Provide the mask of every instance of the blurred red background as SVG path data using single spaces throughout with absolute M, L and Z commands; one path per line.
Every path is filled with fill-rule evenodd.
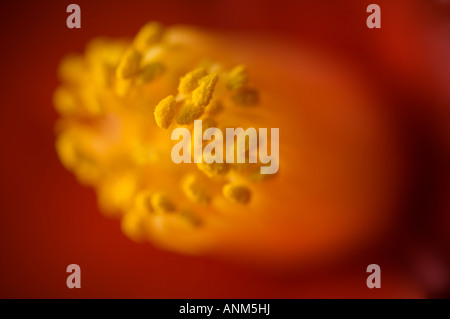
M 382 7 L 382 30 L 369 30 L 366 26 L 366 7 L 372 1 L 245 1 L 239 0 L 201 1 L 197 0 L 157 1 L 45 1 L 10 2 L 3 4 L 1 10 L 1 109 L 0 143 L 2 151 L 0 170 L 0 298 L 202 298 L 399 297 L 432 297 L 414 274 L 414 256 L 427 252 L 448 258 L 449 246 L 448 165 L 450 89 L 449 6 L 446 1 L 376 1 Z M 72 175 L 59 162 L 54 147 L 54 123 L 58 116 L 52 107 L 51 96 L 58 83 L 56 72 L 59 61 L 67 52 L 82 52 L 87 42 L 96 36 L 131 37 L 146 21 L 156 20 L 168 25 L 180 23 L 229 30 L 282 34 L 298 44 L 318 47 L 353 60 L 365 72 L 371 75 L 374 87 L 400 107 L 392 112 L 402 120 L 405 150 L 411 155 L 411 181 L 405 206 L 405 223 L 398 226 L 398 232 L 365 255 L 346 264 L 308 274 L 275 275 L 237 267 L 223 262 L 206 258 L 183 256 L 155 249 L 151 245 L 133 243 L 121 233 L 118 221 L 108 220 L 99 213 L 93 190 L 80 186 Z M 383 269 L 383 289 L 368 290 L 365 284 L 365 267 L 376 259 Z M 82 289 L 69 290 L 66 286 L 66 266 L 72 263 L 80 264 L 82 273 Z M 82 29 L 66 28 L 66 6 L 73 2 L 81 5 Z

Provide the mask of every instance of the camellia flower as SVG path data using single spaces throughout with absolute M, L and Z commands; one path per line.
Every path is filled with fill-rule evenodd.
M 400 186 L 399 156 L 391 124 L 380 110 L 380 103 L 357 73 L 322 54 L 287 45 L 276 39 L 214 33 L 185 26 L 164 27 L 154 21 L 144 26 L 132 40 L 98 38 L 89 43 L 84 54 L 67 56 L 61 63 L 59 72 L 62 83 L 54 94 L 54 104 L 61 117 L 57 124 L 57 151 L 63 165 L 74 174 L 81 183 L 92 186 L 96 190 L 101 211 L 108 216 L 120 218 L 123 232 L 135 241 L 149 241 L 158 246 L 183 253 L 225 256 L 237 260 L 275 266 L 282 266 L 329 259 L 349 253 L 377 239 L 395 218 L 395 202 Z M 279 171 L 272 175 L 260 174 L 261 163 L 174 163 L 171 158 L 172 147 L 178 142 L 171 139 L 172 130 L 182 126 L 192 131 L 196 119 L 202 119 L 204 132 L 207 128 L 279 128 Z

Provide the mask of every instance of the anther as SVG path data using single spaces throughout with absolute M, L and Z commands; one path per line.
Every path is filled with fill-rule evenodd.
M 200 79 L 206 76 L 207 72 L 205 68 L 201 67 L 193 70 L 180 79 L 180 82 L 178 88 L 178 92 L 181 94 L 188 94 L 198 87 Z
M 139 52 L 134 49 L 128 49 L 124 54 L 121 59 L 117 68 L 116 73 L 117 77 L 123 79 L 128 79 L 132 77 L 138 73 L 141 60 L 142 56 Z
M 218 80 L 217 74 L 213 73 L 204 77 L 200 80 L 199 85 L 192 93 L 192 100 L 196 106 L 205 107 L 209 104 L 212 98 L 214 92 L 215 86 Z
M 163 35 L 164 31 L 164 27 L 160 23 L 154 22 L 149 22 L 140 29 L 138 33 L 135 37 L 133 43 L 134 48 L 140 52 L 143 52 L 149 47 L 160 41 Z
M 235 90 L 239 89 L 243 87 L 247 84 L 248 80 L 248 78 L 247 69 L 245 65 L 239 65 L 232 69 L 228 75 L 227 84 L 226 84 L 228 89 L 231 90 Z
M 195 120 L 199 118 L 203 113 L 204 112 L 204 108 L 195 105 L 191 102 L 186 102 L 181 108 L 177 117 L 177 123 L 181 125 L 186 125 L 190 124 Z
M 151 82 L 157 78 L 163 73 L 165 69 L 163 64 L 160 62 L 152 62 L 145 66 L 139 73 L 139 80 L 144 83 L 146 83 Z
M 154 113 L 154 115 L 157 125 L 161 128 L 167 129 L 171 124 L 173 120 L 174 116 L 175 99 L 174 96 L 170 95 L 159 102 L 159 103 L 156 107 Z

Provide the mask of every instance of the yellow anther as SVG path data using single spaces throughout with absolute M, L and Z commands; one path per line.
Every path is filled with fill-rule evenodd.
M 229 200 L 233 202 L 242 204 L 246 204 L 250 201 L 251 195 L 249 188 L 243 185 L 235 183 L 229 183 L 224 186 L 222 190 L 223 195 Z
M 132 77 L 138 73 L 142 56 L 139 52 L 134 49 L 128 49 L 123 55 L 116 70 L 116 74 L 118 78 L 124 79 L 128 79 Z
M 244 88 L 242 89 L 241 89 L 232 96 L 232 99 L 235 104 L 242 106 L 251 106 L 256 105 L 259 101 L 259 96 L 258 92 L 254 89 L 248 88 Z
M 206 107 L 211 101 L 218 78 L 217 74 L 213 73 L 204 77 L 200 80 L 199 85 L 192 93 L 192 99 L 195 105 L 201 107 Z
M 159 77 L 164 71 L 165 70 L 164 65 L 160 62 L 152 62 L 144 67 L 140 72 L 139 75 L 139 80 L 144 83 L 147 83 L 152 81 Z
M 159 102 L 155 109 L 154 114 L 155 119 L 158 126 L 162 128 L 166 129 L 169 127 L 173 120 L 174 116 L 175 100 L 174 96 L 170 95 Z
M 133 44 L 134 48 L 140 52 L 143 52 L 149 47 L 160 41 L 163 35 L 164 31 L 164 27 L 160 23 L 154 22 L 150 22 L 143 26 L 133 40 Z
M 192 201 L 196 203 L 207 204 L 210 202 L 212 196 L 205 181 L 201 177 L 196 174 L 190 174 L 184 178 L 182 182 L 182 188 L 186 196 Z
M 150 200 L 152 209 L 156 212 L 166 213 L 167 212 L 171 212 L 175 211 L 175 206 L 171 199 L 168 196 L 168 195 L 163 192 L 157 192 L 152 195 Z
M 220 163 L 214 162 L 210 164 L 207 163 L 203 161 L 202 162 L 197 164 L 197 167 L 205 174 L 209 177 L 212 177 L 220 175 L 226 175 L 228 172 L 230 168 L 229 164 L 225 163 Z
M 193 105 L 194 104 L 190 102 L 186 102 L 181 108 L 177 117 L 177 123 L 181 125 L 186 125 L 191 124 L 194 120 L 199 118 L 203 113 L 204 112 L 204 108 Z
M 232 69 L 228 75 L 227 84 L 226 84 L 228 89 L 231 90 L 235 90 L 239 89 L 243 87 L 247 84 L 248 80 L 248 78 L 247 69 L 245 65 L 239 65 Z
M 68 115 L 76 113 L 78 107 L 76 98 L 74 94 L 69 90 L 68 89 L 63 87 L 59 87 L 55 92 L 53 96 L 53 102 L 56 110 L 62 115 Z
M 198 87 L 200 79 L 206 76 L 207 72 L 205 68 L 201 67 L 193 70 L 180 79 L 180 82 L 178 88 L 178 92 L 181 94 L 188 94 Z

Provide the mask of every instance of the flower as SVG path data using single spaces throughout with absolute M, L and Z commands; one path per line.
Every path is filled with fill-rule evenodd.
M 54 94 L 54 104 L 61 117 L 57 124 L 57 151 L 63 165 L 74 174 L 81 183 L 95 187 L 100 208 L 107 215 L 120 218 L 123 232 L 135 241 L 150 241 L 158 246 L 184 253 L 221 255 L 240 260 L 280 266 L 332 258 L 365 245 L 379 235 L 395 217 L 392 213 L 393 202 L 399 185 L 397 152 L 391 139 L 390 126 L 377 110 L 376 102 L 352 72 L 342 69 L 330 58 L 303 51 L 287 50 L 271 41 L 247 41 L 184 26 L 165 28 L 158 23 L 150 22 L 142 28 L 132 40 L 95 39 L 87 47 L 85 54 L 68 56 L 61 63 L 59 72 L 62 83 Z M 203 130 L 212 127 L 275 127 L 280 128 L 280 171 L 273 175 L 261 175 L 259 163 L 209 163 L 174 164 L 170 156 L 172 147 L 171 132 L 173 128 L 184 127 L 192 131 L 195 119 L 203 120 Z

